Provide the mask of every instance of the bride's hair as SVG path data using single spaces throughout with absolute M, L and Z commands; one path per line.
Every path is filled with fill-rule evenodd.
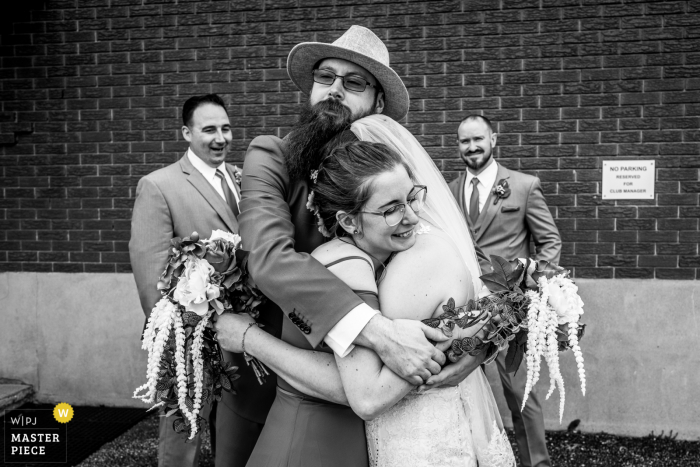
M 415 178 L 411 169 L 397 153 L 383 144 L 358 141 L 354 141 L 335 148 L 330 153 L 321 163 L 312 185 L 313 195 L 311 203 L 322 226 L 322 233 L 340 236 L 349 235 L 339 224 L 335 214 L 339 211 L 343 211 L 350 215 L 355 215 L 361 211 L 373 193 L 372 181 L 376 176 L 393 170 L 399 166 L 404 168 L 412 180 Z

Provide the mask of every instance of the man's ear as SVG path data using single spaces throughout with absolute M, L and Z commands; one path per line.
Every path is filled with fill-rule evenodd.
M 376 99 L 375 112 L 375 113 L 380 114 L 382 113 L 385 106 L 384 95 L 383 91 L 379 91 Z
M 344 211 L 338 211 L 336 214 L 336 218 L 340 226 L 348 233 L 352 235 L 357 229 L 358 231 L 357 218 L 354 216 L 349 215 Z
M 492 133 L 491 138 L 491 144 L 492 148 L 496 146 L 498 133 Z
M 183 136 L 186 141 L 191 142 L 191 131 L 188 126 L 184 125 L 183 125 L 181 129 L 182 133 Z

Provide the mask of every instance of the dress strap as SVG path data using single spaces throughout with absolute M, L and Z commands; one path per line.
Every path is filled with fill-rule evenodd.
M 336 260 L 329 263 L 323 265 L 327 268 L 329 268 L 332 266 L 345 261 L 356 259 L 362 260 L 366 262 L 370 265 L 370 267 L 374 272 L 374 267 L 371 261 L 370 262 L 367 258 L 360 256 L 348 256 Z
M 378 298 L 378 293 L 374 291 L 362 290 L 354 290 L 353 288 L 353 292 L 359 296 L 366 295 L 372 296 L 373 297 Z

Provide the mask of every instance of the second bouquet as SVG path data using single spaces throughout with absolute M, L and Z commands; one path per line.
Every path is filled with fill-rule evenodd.
M 508 261 L 493 254 L 491 261 L 494 271 L 480 277 L 489 292 L 477 300 L 470 300 L 466 305 L 457 307 L 452 299 L 444 306 L 442 315 L 422 321 L 427 325 L 440 329 L 451 338 L 456 327 L 463 329 L 477 327 L 481 330 L 478 336 L 453 339 L 451 348 L 446 354 L 453 363 L 465 353 L 474 356 L 486 352 L 484 363 L 492 363 L 501 351 L 506 351 L 506 371 L 510 373 L 518 371 L 522 361 L 526 362 L 527 380 L 522 407 L 539 378 L 542 357 L 548 365 L 550 377 L 550 385 L 547 398 L 558 388 L 560 392 L 560 421 L 563 415 L 565 397 L 564 382 L 559 365 L 558 352 L 571 349 L 575 356 L 582 392 L 585 396 L 586 381 L 582 354 L 579 343 L 586 326 L 579 322 L 583 309 L 583 303 L 577 292 L 577 287 L 570 278 L 569 271 L 545 261 L 533 261 L 529 259 L 519 259 Z

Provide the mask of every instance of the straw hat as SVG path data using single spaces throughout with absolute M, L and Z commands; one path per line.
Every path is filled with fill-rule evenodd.
M 407 114 L 409 106 L 409 97 L 407 89 L 399 76 L 389 65 L 389 52 L 383 42 L 371 31 L 365 27 L 354 25 L 332 44 L 316 42 L 307 42 L 296 45 L 291 51 L 288 57 L 287 64 L 288 73 L 291 79 L 302 92 L 309 94 L 314 84 L 312 74 L 313 66 L 320 60 L 327 58 L 335 58 L 347 60 L 361 66 L 371 73 L 382 86 L 384 93 L 385 107 L 382 113 L 396 120 L 400 120 Z

